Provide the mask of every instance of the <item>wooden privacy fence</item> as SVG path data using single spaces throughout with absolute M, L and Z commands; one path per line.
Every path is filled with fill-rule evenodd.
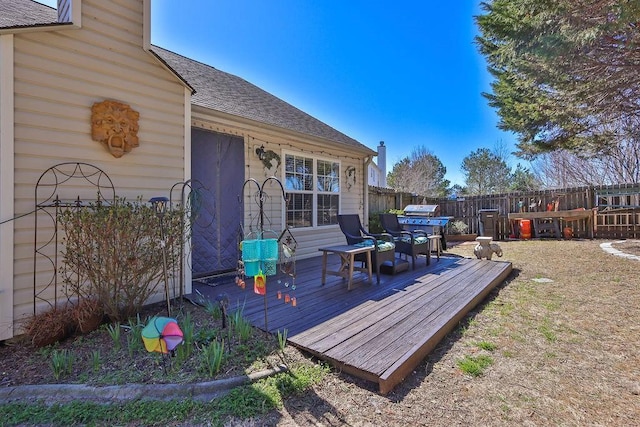
M 393 189 L 369 186 L 369 212 L 373 213 L 384 212 L 394 209 L 401 209 L 410 204 L 421 204 L 423 199 L 414 194 L 402 192 L 397 192 Z
M 468 225 L 468 233 L 480 234 L 480 216 L 483 210 L 495 210 L 497 214 L 495 218 L 496 239 L 505 240 L 514 235 L 514 224 L 508 220 L 507 214 L 518 212 L 538 212 L 548 210 L 595 209 L 594 237 L 611 239 L 640 238 L 640 184 L 618 184 L 606 186 L 583 187 L 477 196 L 468 196 L 455 199 L 434 199 L 406 193 L 397 193 L 393 190 L 369 186 L 369 213 L 373 215 L 393 209 L 402 209 L 409 204 L 437 204 L 440 208 L 438 215 L 452 217 L 452 221 L 462 221 Z M 568 225 L 572 228 L 574 237 L 583 238 L 588 237 L 587 220 L 578 220 L 568 224 L 561 220 L 561 229 Z

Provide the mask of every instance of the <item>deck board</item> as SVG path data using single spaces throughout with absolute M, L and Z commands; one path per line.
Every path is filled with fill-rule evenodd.
M 386 336 L 391 336 L 394 341 L 387 341 L 384 347 L 373 346 L 369 342 L 360 347 L 359 351 L 365 352 L 369 351 L 369 355 L 377 355 L 361 365 L 359 367 L 381 375 L 389 366 L 389 362 L 395 362 L 406 357 L 410 349 L 423 343 L 426 337 L 430 337 L 449 321 L 451 313 L 460 311 L 460 301 L 464 300 L 462 293 L 468 293 L 467 289 L 456 287 L 448 287 L 446 291 L 430 301 L 425 301 L 425 304 L 405 318 L 402 322 L 396 323 Z M 373 341 L 382 342 L 384 338 Z M 353 353 L 351 357 L 358 355 Z
M 511 271 L 511 263 L 454 257 L 445 255 L 437 262 L 434 258 L 429 266 L 425 266 L 424 258 L 420 259 L 416 269 L 393 275 L 382 275 L 380 284 L 370 283 L 365 273 L 354 274 L 351 292 L 347 290 L 347 281 L 340 277 L 328 276 L 325 285 L 321 285 L 322 258 L 318 257 L 297 262 L 296 291 L 284 287 L 285 278 L 281 275 L 267 278 L 267 298 L 252 293 L 253 280 L 247 280 L 247 289 L 243 290 L 236 286 L 230 278 L 218 280 L 215 287 L 194 283 L 194 288 L 211 298 L 223 293 L 228 296 L 232 310 L 242 308 L 244 316 L 256 327 L 265 330 L 265 304 L 266 300 L 268 330 L 273 333 L 286 328 L 290 344 L 330 362 L 344 371 L 370 381 L 378 382 L 381 393 L 387 393 L 407 376 L 452 328 L 472 309 L 484 299 L 495 286 L 504 281 Z M 276 298 L 277 289 L 295 294 L 298 303 L 295 308 Z M 337 256 L 329 255 L 330 268 L 339 262 Z
M 446 316 L 451 310 L 450 305 L 456 306 L 456 296 L 463 291 L 460 287 L 449 286 L 453 279 L 444 280 L 428 292 L 421 292 L 420 297 L 407 296 L 409 301 L 400 300 L 401 305 L 394 304 L 388 307 L 392 311 L 380 310 L 385 316 L 370 327 L 345 341 L 338 347 L 325 352 L 328 356 L 337 358 L 351 365 L 379 374 L 388 366 L 389 360 L 394 362 L 405 354 L 407 346 L 412 347 L 420 338 L 422 329 L 437 321 L 439 316 Z M 465 274 L 455 276 L 456 280 L 468 280 L 473 277 L 472 270 L 465 270 Z M 343 347 L 347 347 L 347 353 Z

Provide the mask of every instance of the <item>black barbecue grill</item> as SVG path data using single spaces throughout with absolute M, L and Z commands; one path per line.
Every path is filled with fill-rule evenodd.
M 422 230 L 429 234 L 438 234 L 442 236 L 442 248 L 446 250 L 446 242 L 444 238 L 444 228 L 452 217 L 447 217 L 437 216 L 440 212 L 438 205 L 407 205 L 404 209 L 404 215 L 398 216 L 398 221 L 406 231 Z

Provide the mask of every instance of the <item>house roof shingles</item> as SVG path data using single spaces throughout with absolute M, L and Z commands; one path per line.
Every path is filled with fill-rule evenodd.
M 192 104 L 287 130 L 292 131 L 348 146 L 369 154 L 375 154 L 375 152 L 359 142 L 271 94 L 237 76 L 233 75 L 159 47 L 153 46 L 152 51 L 195 90 L 191 100 Z M 57 24 L 57 10 L 30 0 L 0 0 L 0 29 L 43 26 Z
M 239 77 L 219 70 L 210 66 L 156 46 L 151 48 L 167 65 L 188 82 L 196 91 L 192 98 L 192 104 L 206 108 L 230 114 L 266 124 L 331 141 L 374 153 L 374 151 L 328 125 L 269 93 Z
M 57 10 L 48 6 L 29 0 L 2 0 L 0 3 L 0 28 L 16 28 L 58 24 Z

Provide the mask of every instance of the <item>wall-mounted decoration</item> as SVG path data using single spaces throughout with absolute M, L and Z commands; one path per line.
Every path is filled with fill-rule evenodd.
M 266 150 L 263 155 L 261 159 L 265 172 L 265 176 L 277 176 L 278 170 L 281 164 L 281 159 L 278 154 L 271 150 Z
M 139 142 L 137 134 L 139 127 L 138 123 L 139 117 L 139 113 L 133 110 L 129 105 L 115 101 L 106 100 L 92 105 L 91 123 L 92 139 L 101 142 L 109 151 L 114 157 L 119 158 L 130 151 L 134 148 L 139 146 Z
M 350 166 L 346 168 L 345 173 L 345 186 L 348 192 L 356 183 L 356 169 L 354 166 Z

